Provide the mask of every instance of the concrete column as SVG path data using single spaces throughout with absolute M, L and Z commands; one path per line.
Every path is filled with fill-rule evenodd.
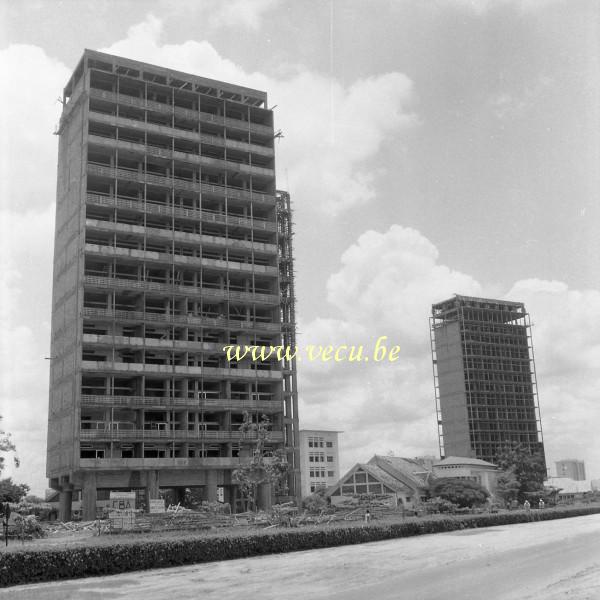
M 207 493 L 206 497 L 209 502 L 217 502 L 217 470 L 209 470 L 205 473 L 207 473 L 206 479 Z
M 84 472 L 83 476 L 82 497 L 82 520 L 86 521 L 95 520 L 96 518 L 96 500 L 97 496 L 96 479 L 96 473 L 92 471 L 90 472 Z
M 145 503 L 146 507 L 146 511 L 149 512 L 150 502 L 151 499 L 159 499 L 159 475 L 158 471 L 148 471 L 146 474 L 146 486 L 145 491 L 146 499 Z
M 61 521 L 66 522 L 71 520 L 72 492 L 72 490 L 63 488 L 59 494 L 59 512 L 58 519 Z
M 267 511 L 271 509 L 272 505 L 272 487 L 270 483 L 266 483 L 258 486 L 257 495 L 257 505 L 259 509 Z

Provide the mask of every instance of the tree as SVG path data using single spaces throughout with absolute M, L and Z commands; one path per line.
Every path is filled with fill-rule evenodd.
M 4 431 L 0 429 L 0 475 L 4 469 L 5 463 L 5 458 L 1 455 L 4 453 L 11 452 L 16 453 L 16 448 L 11 438 L 11 434 Z M 14 460 L 15 466 L 18 467 L 19 465 L 19 460 L 15 453 Z M 0 414 L 0 422 L 2 421 L 2 417 Z
M 33 504 L 40 504 L 45 503 L 45 499 L 35 495 L 31 494 L 32 495 L 28 495 L 23 499 L 27 502 Z
M 510 467 L 510 468 L 500 472 L 497 478 L 497 482 L 496 493 L 507 505 L 518 498 L 521 485 L 515 474 L 515 467 Z
M 543 489 L 543 484 L 546 477 L 546 467 L 541 453 L 532 453 L 525 447 L 517 442 L 507 442 L 500 450 L 493 461 L 501 470 L 506 471 L 512 470 L 515 477 L 519 484 L 519 489 L 517 495 L 518 501 L 523 502 L 528 493 L 540 493 Z
M 265 450 L 265 443 L 268 439 L 270 428 L 270 420 L 266 415 L 262 415 L 261 419 L 258 423 L 253 422 L 249 413 L 245 412 L 243 416 L 243 421 L 239 428 L 243 435 L 241 445 L 251 446 L 251 455 L 250 460 L 233 471 L 233 478 L 238 484 L 242 493 L 247 498 L 250 510 L 256 509 L 257 492 L 260 485 L 265 484 L 270 484 L 274 485 L 276 492 L 282 495 L 287 490 L 286 479 L 289 469 L 284 449 L 276 450 L 266 461 Z
M 325 495 L 325 488 L 320 489 L 306 497 L 302 500 L 302 504 L 304 508 L 311 512 L 319 512 L 327 508 L 329 504 L 327 499 Z
M 432 482 L 430 489 L 430 494 L 433 498 L 438 497 L 458 505 L 461 508 L 477 506 L 485 503 L 489 495 L 486 489 L 474 481 L 465 479 L 445 478 L 441 478 Z
M 27 495 L 30 489 L 28 485 L 24 484 L 15 484 L 10 477 L 0 480 L 0 502 L 5 502 L 18 503 L 21 499 Z

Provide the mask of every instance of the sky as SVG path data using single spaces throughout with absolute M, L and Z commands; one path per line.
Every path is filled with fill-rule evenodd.
M 46 487 L 45 456 L 48 401 L 48 366 L 57 151 L 55 129 L 60 115 L 62 90 L 86 47 L 266 91 L 282 136 L 276 147 L 278 188 L 290 191 L 294 205 L 297 309 L 299 344 L 362 344 L 371 349 L 380 335 L 401 348 L 398 361 L 383 364 L 303 362 L 299 365 L 300 427 L 339 430 L 342 470 L 387 452 L 409 457 L 438 452 L 428 319 L 432 304 L 459 294 L 523 301 L 532 317 L 539 397 L 547 463 L 566 458 L 585 459 L 588 477 L 600 478 L 600 207 L 600 3 L 582 0 L 343 0 L 53 0 L 0 1 L 0 66 L 5 79 L 1 96 L 0 270 L 0 413 L 18 448 L 22 467 L 4 471 L 40 495 Z

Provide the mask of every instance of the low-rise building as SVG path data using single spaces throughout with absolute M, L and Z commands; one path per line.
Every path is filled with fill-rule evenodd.
M 546 486 L 558 489 L 557 498 L 560 503 L 569 504 L 578 501 L 583 500 L 585 496 L 591 494 L 592 490 L 592 482 L 589 480 L 573 480 L 572 478 L 564 477 L 549 477 L 545 484 Z
M 556 477 L 561 478 L 568 478 L 577 481 L 582 481 L 586 479 L 585 468 L 584 461 L 575 459 L 564 459 L 555 462 L 556 472 Z
M 449 478 L 470 480 L 480 484 L 484 488 L 492 495 L 494 494 L 497 486 L 497 480 L 498 466 L 483 460 L 473 458 L 459 457 L 452 456 L 435 462 L 432 467 L 433 475 L 437 478 Z
M 321 489 L 326 489 L 339 480 L 339 458 L 338 435 L 342 432 L 325 430 L 300 430 L 300 458 L 301 480 L 301 494 L 303 498 Z
M 326 494 L 334 505 L 342 504 L 351 498 L 365 494 L 370 494 L 382 496 L 389 496 L 391 505 L 413 509 L 427 497 L 428 480 L 432 474 L 422 464 L 412 459 L 396 457 L 375 455 L 368 463 L 357 463 L 334 485 L 327 490 Z

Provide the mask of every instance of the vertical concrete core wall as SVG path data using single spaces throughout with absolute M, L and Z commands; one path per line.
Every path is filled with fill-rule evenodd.
M 474 456 L 470 443 L 469 427 L 461 339 L 458 322 L 452 322 L 439 327 L 436 331 L 437 368 L 439 380 L 440 398 L 440 406 L 444 431 L 444 448 L 446 456 Z

